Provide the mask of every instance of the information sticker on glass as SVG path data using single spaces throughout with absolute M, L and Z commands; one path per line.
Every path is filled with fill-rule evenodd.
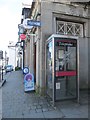
M 60 89 L 60 82 L 59 82 L 57 83 L 56 84 L 56 89 Z

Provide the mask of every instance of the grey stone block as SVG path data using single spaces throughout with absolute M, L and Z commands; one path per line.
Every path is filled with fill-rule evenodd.
M 47 112 L 48 110 L 48 108 L 43 108 L 42 110 L 43 112 Z
M 50 111 L 42 113 L 44 114 L 45 118 L 62 118 L 63 117 L 63 113 L 59 111 Z
M 41 113 L 42 111 L 42 109 L 36 109 L 37 114 L 38 113 Z

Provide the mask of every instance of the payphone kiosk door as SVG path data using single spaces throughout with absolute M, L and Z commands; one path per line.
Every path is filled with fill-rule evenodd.
M 54 78 L 53 72 L 54 74 L 53 70 L 54 72 L 54 66 L 53 65 L 54 61 L 53 54 L 54 49 L 53 48 L 53 44 L 54 42 L 52 40 L 52 39 L 46 43 L 46 91 L 47 95 L 48 95 L 53 99 L 54 94 L 53 90 L 54 92 L 54 81 L 53 76 Z
M 55 66 L 54 70 L 55 74 L 54 74 L 55 76 L 54 81 L 55 79 L 54 85 L 55 83 L 55 100 L 69 99 L 76 98 L 77 98 L 77 88 L 78 90 L 77 81 L 77 41 L 76 39 L 72 39 L 60 38 L 59 39 L 55 38 L 54 39 L 55 44 L 54 42 L 55 47 L 54 54 L 55 55 L 54 58 Z

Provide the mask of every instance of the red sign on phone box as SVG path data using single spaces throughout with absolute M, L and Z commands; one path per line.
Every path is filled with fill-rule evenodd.
M 20 36 L 21 40 L 25 40 L 26 36 L 25 34 L 21 34 Z

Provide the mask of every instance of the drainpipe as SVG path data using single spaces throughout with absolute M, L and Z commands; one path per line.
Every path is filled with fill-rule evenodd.
M 25 57 L 25 51 L 24 53 L 25 45 L 25 41 L 23 40 L 21 40 L 21 46 L 23 50 L 22 59 L 22 70 L 24 67 L 24 63 L 25 59 L 24 61 Z

